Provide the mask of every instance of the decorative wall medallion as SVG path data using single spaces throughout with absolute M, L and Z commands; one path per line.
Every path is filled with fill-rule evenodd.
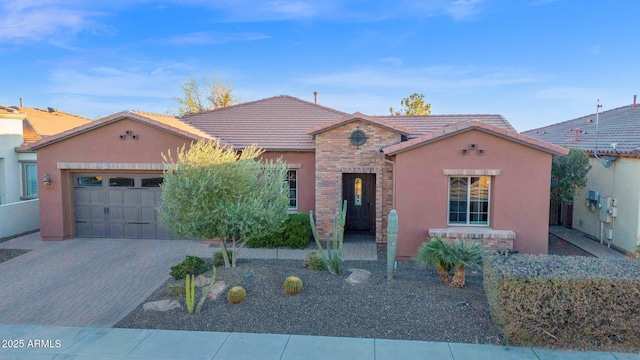
M 366 143 L 367 139 L 365 132 L 359 129 L 355 130 L 351 133 L 349 138 L 351 143 L 352 144 L 356 146 L 360 146 Z

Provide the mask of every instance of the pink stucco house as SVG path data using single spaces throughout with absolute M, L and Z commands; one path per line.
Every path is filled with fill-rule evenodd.
M 518 134 L 501 115 L 368 116 L 360 113 L 350 114 L 288 96 L 278 96 L 177 119 L 173 117 L 136 111 L 121 112 L 31 144 L 28 148 L 38 152 L 38 177 L 50 176 L 51 186 L 40 189 L 41 235 L 46 240 L 61 240 L 76 237 L 169 238 L 171 234 L 156 220 L 155 209 L 161 202 L 162 154 L 197 140 L 219 138 L 223 143 L 241 149 L 255 142 L 266 150 L 265 158 L 283 158 L 289 166 L 290 212 L 314 211 L 319 232 L 330 232 L 339 197 L 348 200 L 347 231 L 369 233 L 379 243 L 386 242 L 386 217 L 394 207 L 399 215 L 398 259 L 409 258 L 428 236 L 459 237 L 480 240 L 488 250 L 511 249 L 528 253 L 547 253 L 551 154 L 567 154 L 564 148 Z

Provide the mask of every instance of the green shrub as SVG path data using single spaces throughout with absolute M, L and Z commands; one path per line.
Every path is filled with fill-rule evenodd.
M 185 295 L 185 284 L 173 283 L 168 285 L 168 290 L 174 295 L 179 296 L 181 297 Z
M 311 228 L 308 214 L 289 214 L 285 221 L 284 240 L 284 246 L 296 249 L 303 249 L 307 247 L 309 243 L 311 232 Z
M 260 237 L 251 239 L 247 241 L 247 246 L 253 248 L 275 248 L 283 246 L 284 242 L 283 237 L 283 230 L 278 230 L 280 231 Z
M 213 266 L 216 267 L 224 266 L 224 258 L 223 254 L 221 249 L 221 251 L 218 251 L 213 254 Z M 231 262 L 233 258 L 233 254 L 232 250 L 227 250 L 227 254 L 230 262 Z
M 185 260 L 179 264 L 175 266 L 171 267 L 170 275 L 177 280 L 184 279 L 188 273 L 189 274 L 196 275 L 204 272 L 208 269 L 203 259 L 196 256 L 186 256 Z
M 508 343 L 520 346 L 561 348 L 581 350 L 640 352 L 640 307 L 638 303 L 640 296 L 640 262 L 624 259 L 603 259 L 599 258 L 517 254 L 513 255 L 492 255 L 485 258 L 483 270 L 485 290 L 492 318 Z
M 303 265 L 304 268 L 313 270 L 318 271 L 326 270 L 326 267 L 322 259 L 317 253 L 318 252 L 313 251 L 308 254 L 305 258 Z
M 248 240 L 247 246 L 254 248 L 270 248 L 285 247 L 297 249 L 301 249 L 306 248 L 310 240 L 311 228 L 308 214 L 288 214 L 286 219 L 277 231 L 268 235 Z

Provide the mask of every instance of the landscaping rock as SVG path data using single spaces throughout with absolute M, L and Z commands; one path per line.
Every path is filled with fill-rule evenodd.
M 208 296 L 210 299 L 215 300 L 226 290 L 227 286 L 225 282 L 226 281 L 221 280 L 214 283 L 214 284 L 211 288 L 210 292 Z
M 176 300 L 165 299 L 167 300 L 162 300 L 150 302 L 143 305 L 143 310 L 154 311 L 158 311 L 162 312 L 171 310 L 175 308 L 181 308 L 180 303 Z
M 198 287 L 204 287 L 210 285 L 211 279 L 208 277 L 203 276 L 205 275 L 197 275 L 195 279 L 195 285 Z
M 350 284 L 352 285 L 356 285 L 362 283 L 366 281 L 371 277 L 372 273 L 366 270 L 353 268 L 351 269 L 346 270 L 352 273 L 347 277 L 345 281 Z

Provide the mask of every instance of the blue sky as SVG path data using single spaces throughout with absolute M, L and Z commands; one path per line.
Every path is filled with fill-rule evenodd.
M 632 0 L 601 1 L 581 0 L 425 0 L 421 1 L 307 0 L 109 0 L 0 0 L 0 105 L 18 105 L 20 96 L 28 107 L 53 107 L 92 119 L 131 109 L 162 113 L 178 109 L 174 98 L 181 95 L 180 85 L 191 76 L 202 79 L 215 74 L 232 85 L 242 102 L 285 94 L 313 102 L 313 91 L 318 91 L 318 103 L 350 113 L 358 111 L 370 115 L 387 115 L 391 106 L 398 108 L 402 99 L 415 92 L 424 94 L 434 114 L 496 113 L 504 115 L 519 132 L 593 113 L 599 98 L 605 110 L 630 104 L 640 89 L 637 3 Z

